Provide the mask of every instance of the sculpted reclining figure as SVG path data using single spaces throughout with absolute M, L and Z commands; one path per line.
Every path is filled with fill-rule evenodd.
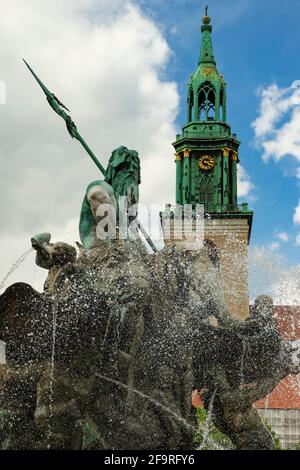
M 54 285 L 62 268 L 67 265 L 75 262 L 77 257 L 77 252 L 75 248 L 63 242 L 50 243 L 51 235 L 47 233 L 43 233 L 35 236 L 31 240 L 32 246 L 36 251 L 36 263 L 38 266 L 48 270 L 48 275 L 44 285 L 44 292 L 51 294 L 53 291 Z
M 205 247 L 196 251 L 187 251 L 181 246 L 167 246 L 159 252 L 150 254 L 140 241 L 118 240 L 118 226 L 115 240 L 98 238 L 97 227 L 106 218 L 107 225 L 114 222 L 101 209 L 113 209 L 118 214 L 118 196 L 125 196 L 129 205 L 138 203 L 139 163 L 137 153 L 122 147 L 114 151 L 109 163 L 105 181 L 98 180 L 88 186 L 82 206 L 80 220 L 81 252 L 78 257 L 76 248 L 61 242 L 52 244 L 50 233 L 32 237 L 32 246 L 37 250 L 36 263 L 49 271 L 44 294 L 39 294 L 26 284 L 12 285 L 0 298 L 0 341 L 7 343 L 7 366 L 0 366 L 0 416 L 7 417 L 0 422 L 0 440 L 2 448 L 120 449 L 192 449 L 196 425 L 191 406 L 191 394 L 193 387 L 200 390 L 206 409 L 212 408 L 212 418 L 219 429 L 229 436 L 238 449 L 273 449 L 274 444 L 252 403 L 269 393 L 283 377 L 300 369 L 292 363 L 290 351 L 280 337 L 272 316 L 272 300 L 265 297 L 257 299 L 251 316 L 246 322 L 233 319 L 225 304 L 219 281 L 219 272 L 210 259 L 211 253 Z

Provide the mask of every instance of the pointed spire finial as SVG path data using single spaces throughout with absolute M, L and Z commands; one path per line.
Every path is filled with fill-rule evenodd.
M 206 24 L 210 24 L 211 20 L 211 19 L 208 15 L 208 5 L 206 5 L 205 8 L 205 14 L 203 18 L 202 19 L 203 23 Z
M 213 52 L 212 39 L 211 35 L 212 31 L 211 20 L 210 16 L 208 16 L 208 5 L 206 5 L 205 10 L 205 16 L 203 16 L 201 29 L 202 35 L 202 42 L 200 56 L 198 64 L 208 63 L 216 65 L 216 63 Z

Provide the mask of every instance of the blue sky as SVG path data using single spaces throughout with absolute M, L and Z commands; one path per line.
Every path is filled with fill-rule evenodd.
M 255 144 L 255 134 L 251 124 L 258 116 L 261 97 L 256 93 L 259 88 L 265 88 L 274 83 L 280 88 L 287 88 L 296 80 L 300 80 L 299 52 L 300 36 L 299 22 L 300 14 L 300 1 L 294 0 L 209 0 L 209 13 L 212 18 L 214 50 L 218 68 L 228 82 L 228 119 L 241 142 L 240 153 L 241 162 L 247 171 L 255 188 L 248 199 L 255 213 L 252 240 L 253 245 L 271 245 L 285 255 L 291 264 L 300 263 L 300 251 L 294 240 L 300 231 L 300 226 L 293 223 L 293 215 L 299 199 L 299 180 L 294 175 L 300 163 L 291 155 L 287 155 L 278 162 L 271 158 L 265 163 L 262 158 L 263 149 Z M 196 68 L 200 47 L 200 25 L 205 2 L 194 0 L 148 0 L 140 3 L 163 29 L 173 54 L 164 73 L 168 80 L 175 80 L 178 84 L 181 102 L 180 111 L 177 121 L 178 128 L 184 123 L 185 115 L 186 83 L 189 76 Z M 278 240 L 277 233 L 286 232 L 290 238 L 288 241 Z M 282 119 L 281 126 L 289 117 L 288 112 Z
M 194 0 L 60 0 L 54 9 L 51 0 L 15 0 L 6 5 L 5 14 L 0 16 L 0 85 L 4 83 L 7 91 L 5 105 L 0 105 L 0 135 L 1 151 L 0 194 L 1 206 L 0 229 L 0 279 L 4 277 L 12 264 L 29 248 L 32 234 L 51 231 L 54 240 L 72 243 L 78 239 L 78 218 L 84 192 L 88 184 L 99 177 L 99 173 L 78 144 L 70 139 L 61 120 L 49 109 L 40 91 L 21 61 L 24 56 L 42 79 L 69 107 L 79 130 L 105 166 L 113 149 L 122 144 L 139 151 L 142 169 L 141 202 L 163 205 L 175 201 L 175 171 L 173 142 L 185 120 L 186 85 L 188 78 L 197 68 L 201 37 L 200 28 L 206 2 Z M 209 13 L 212 18 L 214 50 L 218 67 L 228 83 L 228 120 L 241 141 L 240 158 L 244 173 L 243 197 L 254 211 L 254 221 L 251 245 L 254 256 L 250 257 L 250 287 L 257 294 L 266 292 L 266 271 L 269 277 L 270 292 L 281 292 L 279 301 L 299 303 L 300 187 L 300 73 L 298 48 L 300 43 L 300 0 L 209 0 Z M 40 290 L 46 273 L 35 266 L 33 253 L 7 282 L 27 281 Z

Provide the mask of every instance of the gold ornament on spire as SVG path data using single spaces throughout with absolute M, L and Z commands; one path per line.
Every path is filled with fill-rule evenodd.
M 208 5 L 206 5 L 205 10 L 205 15 L 202 19 L 203 23 L 206 24 L 210 24 L 211 20 L 211 19 L 208 15 Z

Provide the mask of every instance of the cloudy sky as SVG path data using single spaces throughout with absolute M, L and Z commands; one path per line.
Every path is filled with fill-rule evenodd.
M 172 143 L 184 121 L 186 81 L 196 67 L 200 45 L 200 24 L 205 2 L 196 0 L 61 0 L 54 4 L 49 0 L 0 0 L 1 11 L 0 22 L 0 141 L 1 155 L 0 282 L 16 259 L 29 247 L 32 234 L 50 230 L 54 240 L 75 241 L 79 239 L 77 226 L 80 207 L 85 188 L 90 181 L 99 178 L 99 172 L 79 144 L 69 138 L 62 121 L 51 111 L 39 89 L 21 61 L 24 56 L 48 87 L 69 107 L 79 130 L 105 166 L 112 149 L 124 145 L 138 150 L 142 161 L 142 202 L 161 204 L 174 201 L 175 172 Z M 280 302 L 299 302 L 300 228 L 300 113 L 299 25 L 300 0 L 209 0 L 209 7 L 214 29 L 214 47 L 219 71 L 224 74 L 228 84 L 228 118 L 242 143 L 239 193 L 241 202 L 248 201 L 255 214 L 251 246 L 251 293 L 258 294 L 265 288 L 252 268 L 261 265 L 270 272 L 269 288 Z M 39 288 L 46 273 L 34 266 L 34 257 L 32 253 L 7 283 L 24 279 Z

